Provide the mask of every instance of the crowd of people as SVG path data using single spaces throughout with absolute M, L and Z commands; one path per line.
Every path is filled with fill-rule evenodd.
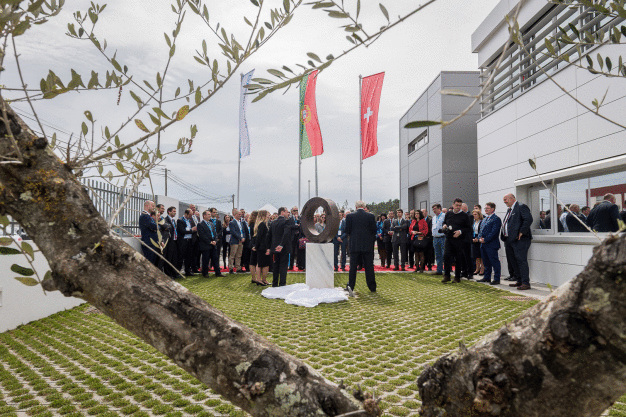
M 603 196 L 603 200 L 595 203 L 593 208 L 586 206 L 580 207 L 580 205 L 573 203 L 565 205 L 566 209 L 564 210 L 561 204 L 557 204 L 557 232 L 585 233 L 593 230 L 597 232 L 617 232 L 619 229 L 618 220 L 626 221 L 626 199 L 624 203 L 621 213 L 616 203 L 616 198 L 614 194 L 608 193 Z M 552 218 L 550 210 L 540 212 L 539 229 L 551 229 L 552 223 Z
M 414 270 L 418 272 L 432 271 L 436 275 L 442 275 L 444 283 L 458 283 L 462 278 L 473 279 L 475 275 L 483 276 L 478 282 L 500 285 L 501 267 L 498 252 L 503 241 L 507 260 L 510 285 L 521 290 L 530 289 L 527 255 L 531 244 L 533 219 L 529 207 L 518 202 L 511 193 L 502 198 L 508 210 L 502 220 L 495 213 L 497 204 L 475 205 L 471 211 L 461 199 L 455 199 L 451 207 L 445 208 L 440 204 L 432 205 L 432 215 L 426 209 L 404 212 L 401 208 L 374 218 L 363 201 L 356 201 L 356 212 L 341 211 L 338 231 L 332 242 L 334 246 L 334 271 L 346 271 L 346 262 L 350 258 L 349 290 L 353 290 L 356 283 L 356 271 L 365 269 L 367 285 L 372 292 L 376 290 L 374 271 L 374 246 L 379 251 L 380 267 L 396 271 Z M 306 238 L 303 232 L 298 209 L 281 207 L 276 214 L 261 210 L 248 213 L 243 209 L 233 209 L 232 214 L 219 218 L 217 209 L 212 208 L 200 213 L 193 204 L 177 219 L 177 207 L 166 207 L 147 200 L 139 220 L 144 255 L 159 269 L 172 278 L 195 275 L 199 270 L 206 278 L 211 268 L 219 278 L 223 270 L 229 273 L 252 273 L 251 282 L 258 285 L 271 285 L 267 280 L 268 272 L 273 272 L 272 286 L 285 286 L 287 271 L 297 269 L 303 272 L 306 268 Z M 626 221 L 626 210 L 619 213 L 613 194 L 608 194 L 592 209 L 571 204 L 562 214 L 559 207 L 559 230 L 588 231 L 584 224 L 597 231 L 617 231 L 617 219 L 623 216 Z M 315 230 L 320 233 L 326 228 L 326 213 L 315 214 Z M 551 228 L 550 214 L 541 212 L 539 222 L 540 228 Z M 219 267 L 221 257 L 224 268 Z

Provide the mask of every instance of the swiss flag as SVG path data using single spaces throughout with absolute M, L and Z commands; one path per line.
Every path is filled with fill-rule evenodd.
M 377 74 L 362 78 L 361 97 L 361 132 L 362 154 L 362 159 L 365 159 L 378 153 L 377 136 L 377 130 L 378 112 L 384 75 L 384 71 Z

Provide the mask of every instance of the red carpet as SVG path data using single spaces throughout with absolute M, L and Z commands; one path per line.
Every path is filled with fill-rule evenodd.
M 379 265 L 375 265 L 374 268 L 375 272 L 415 272 L 414 268 L 409 269 L 407 266 L 406 271 L 394 271 L 394 267 L 389 268 L 383 267 Z M 297 268 L 292 269 L 294 270 L 289 270 L 290 273 L 295 272 L 305 272 L 305 270 L 300 270 Z M 228 274 L 229 270 L 226 268 L 222 268 L 221 271 L 224 274 Z M 337 272 L 349 272 L 349 266 L 346 266 L 346 270 L 342 271 L 341 268 Z M 435 271 L 437 267 L 433 266 L 432 270 Z M 212 268 L 209 273 L 213 272 Z M 365 270 L 361 270 L 362 273 Z

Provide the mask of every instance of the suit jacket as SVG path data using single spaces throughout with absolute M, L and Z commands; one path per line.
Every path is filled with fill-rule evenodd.
M 292 249 L 291 240 L 297 226 L 292 218 L 286 219 L 282 216 L 280 216 L 270 224 L 269 237 L 271 253 L 277 253 L 275 250 L 277 246 L 281 246 L 282 248 L 280 253 L 289 253 Z
M 239 228 L 238 222 L 234 219 L 230 221 L 229 226 L 231 235 L 230 240 L 230 244 L 237 244 L 241 243 L 241 240 L 246 237 L 243 235 L 243 231 Z M 242 222 L 242 228 L 246 228 L 245 223 L 242 219 L 241 224 Z
M 357 209 L 355 212 L 351 213 L 346 216 L 346 225 L 345 234 L 350 236 L 350 252 L 373 252 L 376 238 L 376 220 L 374 214 L 366 212 L 364 209 Z
M 197 221 L 197 219 L 192 215 L 190 219 L 191 226 L 193 227 L 197 227 L 199 223 L 203 222 L 201 221 Z M 196 229 L 196 232 L 192 232 L 192 243 L 196 243 L 198 240 L 198 234 Z
M 258 225 L 257 232 L 255 236 L 255 248 L 258 254 L 265 254 L 268 248 L 270 250 L 269 230 L 267 222 L 263 222 Z
M 501 246 L 498 237 L 501 229 L 502 223 L 501 219 L 496 215 L 494 214 L 488 218 L 483 220 L 479 230 L 478 239 L 483 238 L 485 242 L 481 244 L 481 247 L 498 250 Z
M 140 227 L 141 240 L 152 248 L 155 246 L 152 244 L 150 239 L 152 239 L 156 242 L 158 242 L 157 229 L 157 225 L 153 218 L 147 213 L 142 213 L 139 218 L 139 229 Z
M 167 237 L 171 242 L 175 241 L 175 231 L 177 224 L 175 220 L 171 220 L 169 216 L 166 216 L 164 222 L 166 223 L 164 224 L 168 226 L 168 233 Z M 163 236 L 163 239 L 166 240 L 166 236 Z
M 618 229 L 618 225 L 617 221 L 619 217 L 619 210 L 617 205 L 605 200 L 592 209 L 587 219 L 587 225 L 597 232 L 616 232 Z
M 517 202 L 516 202 L 511 212 L 511 214 L 506 225 L 507 229 L 508 237 L 513 239 L 517 239 L 519 233 L 523 233 L 521 239 L 532 239 L 531 227 L 533 220 L 530 210 L 527 205 Z M 504 238 L 504 233 L 502 233 L 502 237 Z
M 393 232 L 392 241 L 394 243 L 406 243 L 408 240 L 408 231 L 410 223 L 408 220 L 404 219 L 399 220 L 397 219 L 393 219 L 391 228 Z
M 217 247 L 218 235 L 213 229 L 216 227 L 211 224 L 212 228 L 203 221 L 198 224 L 197 228 L 198 234 L 198 243 L 200 251 L 204 251 L 208 250 L 212 247 Z M 211 244 L 212 240 L 216 242 L 216 246 Z
M 333 238 L 333 242 L 335 243 L 339 243 L 338 239 L 336 238 L 341 238 L 343 243 L 344 240 L 345 242 L 346 236 L 345 230 L 346 226 L 346 219 L 341 219 L 339 225 L 338 234 L 334 237 Z
M 187 224 L 184 218 L 179 218 L 176 225 L 177 231 L 177 240 L 180 241 L 184 239 L 185 235 L 192 235 L 193 237 L 193 232 L 191 230 L 187 232 Z M 193 227 L 193 224 L 191 220 L 190 221 L 191 227 Z M 189 241 L 193 241 L 193 238 L 192 239 Z
M 386 219 L 383 223 L 383 241 L 386 242 L 391 242 L 392 238 L 393 237 L 389 235 L 390 230 L 391 232 L 392 220 L 390 219 Z
M 569 212 L 566 217 L 566 222 L 569 232 L 589 232 L 580 222 L 585 223 L 583 219 L 582 215 Z

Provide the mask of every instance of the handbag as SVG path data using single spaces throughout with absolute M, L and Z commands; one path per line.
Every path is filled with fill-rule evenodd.
M 423 250 L 427 248 L 428 243 L 427 239 L 426 239 L 422 237 L 418 237 L 414 239 L 412 243 L 415 249 Z
M 306 249 L 306 244 L 309 240 L 305 237 L 298 239 L 298 246 L 300 250 L 302 250 Z

